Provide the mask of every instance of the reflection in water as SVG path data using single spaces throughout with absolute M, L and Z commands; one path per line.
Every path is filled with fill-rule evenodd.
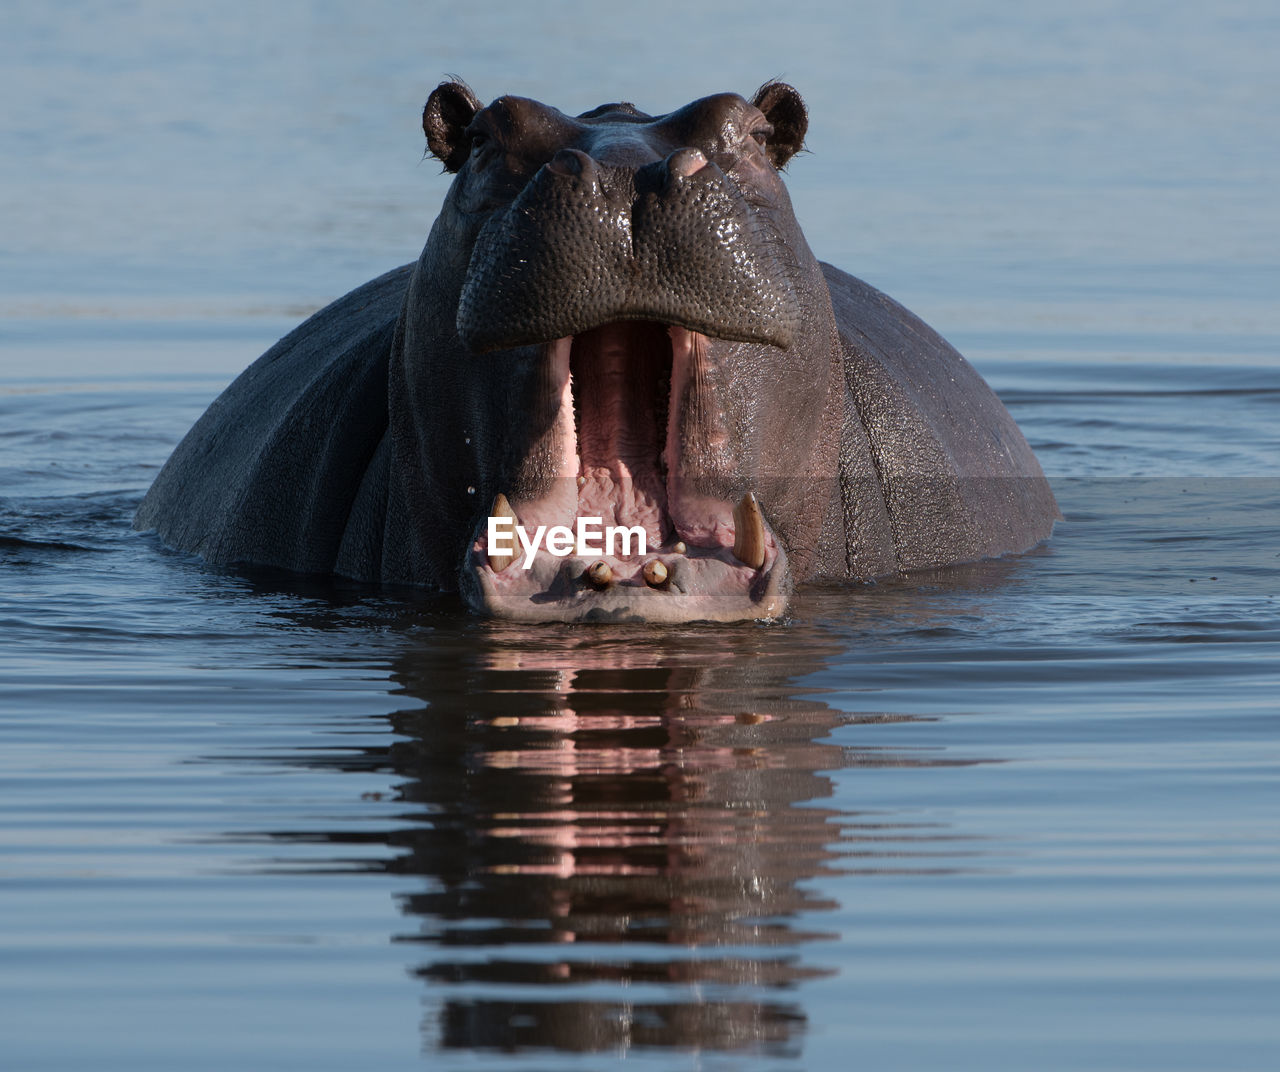
M 831 772 L 844 767 L 949 763 L 937 754 L 860 750 L 833 743 L 833 729 L 891 716 L 846 715 L 795 684 L 840 648 L 814 631 L 754 628 L 635 631 L 584 628 L 535 631 L 473 623 L 441 631 L 400 659 L 394 678 L 419 704 L 391 716 L 396 743 L 361 757 L 308 758 L 308 764 L 389 768 L 404 779 L 397 791 L 413 807 L 401 828 L 378 835 L 395 853 L 385 868 L 429 880 L 402 904 L 419 929 L 398 938 L 427 949 L 418 972 L 433 998 L 424 1029 L 431 1049 L 619 1051 L 641 1047 L 741 1051 L 795 1057 L 806 1020 L 795 985 L 831 971 L 801 951 L 822 938 L 821 914 L 837 905 L 813 891 L 812 882 L 856 860 L 857 870 L 928 870 L 931 842 L 950 839 L 947 831 L 877 815 L 845 813 L 814 803 L 833 796 Z

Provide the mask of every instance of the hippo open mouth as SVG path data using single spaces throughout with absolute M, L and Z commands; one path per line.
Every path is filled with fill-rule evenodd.
M 539 497 L 513 502 L 500 493 L 475 535 L 462 570 L 464 594 L 484 612 L 521 620 L 729 621 L 776 617 L 783 612 L 789 587 L 785 553 L 749 489 L 737 502 L 697 492 L 684 476 L 688 452 L 713 448 L 721 433 L 717 419 L 697 405 L 696 394 L 708 343 L 707 336 L 680 326 L 638 320 L 614 322 L 543 345 L 542 357 L 558 406 L 552 431 L 555 474 Z M 576 535 L 585 521 L 584 539 L 549 550 L 545 540 L 528 549 L 538 532 L 560 526 Z M 525 537 L 506 536 L 518 524 Z

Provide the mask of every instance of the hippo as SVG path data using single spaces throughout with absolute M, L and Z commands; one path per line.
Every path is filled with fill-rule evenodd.
M 419 259 L 367 283 L 318 312 L 257 360 L 210 406 L 161 470 L 137 512 L 135 526 L 216 565 L 250 565 L 457 592 L 478 613 L 526 621 L 739 621 L 780 617 L 797 582 L 865 579 L 1024 551 L 1049 537 L 1059 510 L 1033 453 L 1008 412 L 967 360 L 922 321 L 875 288 L 813 257 L 796 219 L 780 172 L 803 146 L 809 114 L 796 89 L 773 81 L 748 98 L 723 92 L 654 117 L 627 103 L 607 103 L 575 117 L 530 99 L 504 95 L 485 107 L 464 83 L 448 80 L 431 92 L 422 115 L 428 150 L 454 178 Z

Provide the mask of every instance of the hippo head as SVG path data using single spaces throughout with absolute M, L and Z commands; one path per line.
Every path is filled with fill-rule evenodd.
M 449 81 L 432 92 L 422 117 L 430 151 L 456 176 L 411 281 L 392 359 L 390 397 L 395 495 L 411 519 L 404 560 L 421 564 L 414 579 L 460 589 L 469 604 L 489 614 L 531 620 L 739 620 L 779 615 L 795 576 L 803 576 L 840 496 L 832 494 L 840 438 L 842 369 L 829 295 L 820 268 L 801 234 L 778 170 L 803 146 L 806 110 L 794 88 L 772 82 L 749 100 L 735 94 L 712 95 L 656 118 L 622 102 L 572 117 L 532 100 L 506 96 L 484 108 L 465 85 Z M 545 536 L 559 526 L 584 533 L 585 542 L 548 551 Z M 543 541 L 532 558 L 511 534 L 517 523 L 530 540 L 543 528 Z

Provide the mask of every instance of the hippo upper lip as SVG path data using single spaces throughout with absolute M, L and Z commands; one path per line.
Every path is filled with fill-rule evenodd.
M 693 169 L 686 149 L 653 166 L 666 169 L 666 183 L 639 182 L 635 169 L 602 165 L 581 153 L 572 154 L 573 169 L 553 161 L 538 172 L 509 207 L 488 221 L 477 236 L 459 301 L 456 324 L 460 337 L 474 353 L 487 353 L 579 335 L 608 323 L 626 320 L 658 321 L 726 340 L 790 348 L 802 319 L 790 276 L 777 261 L 780 244 L 764 232 L 734 181 L 712 162 Z

